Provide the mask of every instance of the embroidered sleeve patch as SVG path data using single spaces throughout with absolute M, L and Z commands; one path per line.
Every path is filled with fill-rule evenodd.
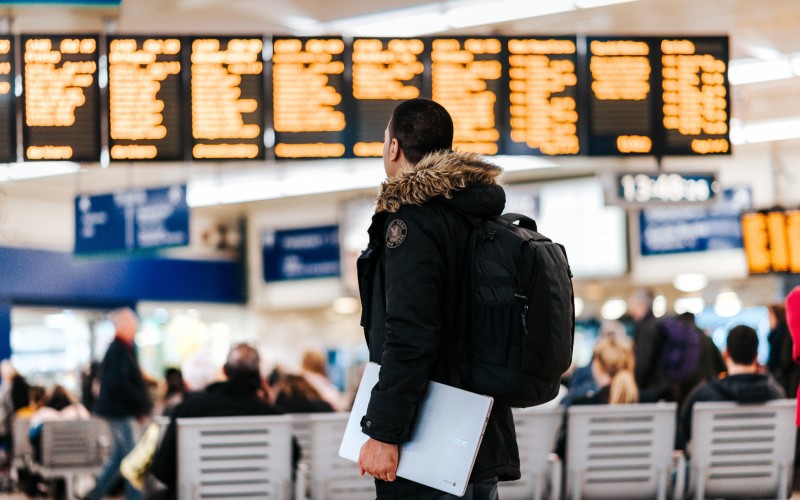
M 401 219 L 395 219 L 389 224 L 386 235 L 386 246 L 389 248 L 395 248 L 400 246 L 404 241 L 407 235 L 407 226 Z

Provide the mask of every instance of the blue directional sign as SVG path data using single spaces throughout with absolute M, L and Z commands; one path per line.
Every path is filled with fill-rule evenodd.
M 265 232 L 262 239 L 263 271 L 264 280 L 269 282 L 328 277 L 336 277 L 340 275 L 340 259 L 339 226 L 328 226 L 286 230 L 269 231 Z
M 752 207 L 752 194 L 749 186 L 730 189 L 725 189 L 716 204 L 705 207 L 648 208 L 640 212 L 640 238 L 641 256 L 665 254 L 671 254 L 742 248 L 742 232 L 740 220 L 741 213 Z
M 76 224 L 75 253 L 80 254 L 142 250 L 189 245 L 189 210 L 186 199 L 186 185 L 174 185 L 168 187 L 152 189 L 135 189 L 100 195 L 84 195 L 75 198 L 75 220 Z

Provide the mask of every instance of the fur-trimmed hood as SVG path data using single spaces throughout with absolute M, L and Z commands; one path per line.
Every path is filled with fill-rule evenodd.
M 385 180 L 381 187 L 377 199 L 376 212 L 397 212 L 402 205 L 420 205 L 439 196 L 449 199 L 453 198 L 454 192 L 465 190 L 470 185 L 479 185 L 494 186 L 502 195 L 502 189 L 497 186 L 496 178 L 503 172 L 501 168 L 487 161 L 479 154 L 450 151 L 433 153 L 426 156 L 409 172 L 405 172 L 394 178 Z M 505 198 L 503 193 L 500 209 L 504 204 Z

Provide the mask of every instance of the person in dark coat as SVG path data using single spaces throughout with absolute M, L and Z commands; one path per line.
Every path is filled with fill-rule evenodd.
M 629 311 L 634 323 L 634 350 L 635 366 L 634 371 L 635 377 L 642 401 L 656 401 L 661 397 L 661 393 L 667 385 L 660 368 L 659 361 L 663 344 L 663 335 L 659 327 L 659 321 L 653 314 L 653 309 L 654 296 L 652 291 L 643 289 L 635 292 L 629 302 Z
M 358 260 L 362 320 L 371 361 L 381 364 L 379 380 L 373 389 L 366 415 L 361 419 L 362 431 L 370 437 L 360 451 L 359 470 L 375 477 L 377 498 L 454 498 L 439 491 L 396 476 L 399 445 L 409 440 L 418 405 L 429 380 L 468 389 L 466 377 L 469 362 L 466 347 L 469 318 L 470 291 L 463 280 L 472 264 L 466 258 L 472 227 L 483 219 L 501 214 L 505 204 L 505 192 L 495 181 L 502 170 L 478 155 L 452 151 L 453 121 L 445 109 L 435 101 L 414 98 L 396 106 L 384 134 L 383 158 L 387 179 L 381 187 L 370 229 L 368 246 Z M 510 407 L 494 404 L 474 466 L 465 498 L 496 499 L 498 480 L 512 480 L 520 478 L 519 455 Z
M 782 304 L 773 304 L 768 307 L 770 330 L 768 337 L 769 351 L 767 366 L 768 370 L 772 373 L 776 380 L 784 389 L 787 395 L 794 396 L 797 392 L 800 381 L 800 364 L 795 362 L 792 355 L 793 349 L 793 341 L 786 320 L 786 307 Z
M 692 413 L 694 404 L 703 401 L 733 401 L 741 403 L 760 403 L 785 397 L 783 389 L 768 375 L 760 373 L 757 360 L 758 348 L 758 337 L 756 331 L 747 326 L 741 325 L 732 328 L 728 334 L 727 345 L 723 355 L 727 368 L 727 376 L 712 381 L 697 388 L 689 395 L 681 412 L 675 446 L 679 449 L 685 449 L 691 438 Z
M 332 405 L 323 399 L 313 386 L 312 386 L 303 375 L 288 374 L 283 379 L 276 387 L 277 396 L 274 404 L 287 413 L 308 413 L 331 412 L 335 411 Z
M 258 352 L 251 346 L 242 344 L 232 347 L 223 370 L 227 380 L 209 385 L 204 391 L 186 393 L 183 401 L 175 407 L 170 416 L 170 421 L 162 441 L 153 458 L 150 471 L 157 479 L 167 486 L 168 490 L 159 494 L 158 498 L 177 498 L 177 419 L 186 418 L 240 416 L 275 415 L 284 413 L 263 399 L 259 394 L 264 388 L 264 382 L 260 372 L 260 358 Z M 300 456 L 295 444 L 294 457 Z
M 129 308 L 114 310 L 109 316 L 115 327 L 115 337 L 105 354 L 99 373 L 100 391 L 94 405 L 93 411 L 108 421 L 113 441 L 109 458 L 97 478 L 95 486 L 85 498 L 99 500 L 105 496 L 120 478 L 119 468 L 121 460 L 135 447 L 134 426 L 137 420 L 141 420 L 150 412 L 152 405 L 144 379 L 138 363 L 134 339 L 138 328 L 138 320 L 136 314 Z M 137 500 L 141 498 L 140 492 L 126 481 L 125 486 L 126 500 Z

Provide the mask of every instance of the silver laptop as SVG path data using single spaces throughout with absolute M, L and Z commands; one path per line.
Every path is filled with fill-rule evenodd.
M 464 495 L 492 406 L 494 399 L 435 382 L 429 383 L 417 414 L 417 418 L 409 441 L 401 445 L 397 476 L 458 496 Z M 340 457 L 357 462 L 361 448 L 368 438 L 361 430 L 360 421 L 366 413 L 372 389 L 378 381 L 380 365 L 370 362 L 365 369 L 354 403 L 339 452 Z

